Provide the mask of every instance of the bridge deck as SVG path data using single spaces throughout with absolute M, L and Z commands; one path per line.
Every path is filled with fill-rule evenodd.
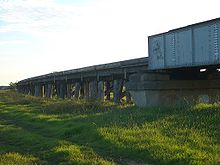
M 83 79 L 92 79 L 96 78 L 101 79 L 105 79 L 114 76 L 123 76 L 125 77 L 133 73 L 136 73 L 140 71 L 146 71 L 148 66 L 148 57 L 142 57 L 144 58 L 140 58 L 122 61 L 92 66 L 75 69 L 51 73 L 22 80 L 18 82 L 19 85 L 23 85 L 31 83 L 43 83 L 53 81 L 63 81 L 61 80 L 68 81 L 80 81 Z

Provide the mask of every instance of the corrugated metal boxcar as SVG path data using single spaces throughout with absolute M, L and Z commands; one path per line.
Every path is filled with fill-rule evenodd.
M 220 18 L 208 21 L 191 25 L 164 33 L 151 36 L 148 37 L 149 61 L 149 69 L 153 70 L 160 69 L 178 68 L 185 67 L 205 66 L 210 65 L 215 65 L 220 64 L 220 22 Z

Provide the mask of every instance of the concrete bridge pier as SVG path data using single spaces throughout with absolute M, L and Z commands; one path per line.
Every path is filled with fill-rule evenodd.
M 99 81 L 98 84 L 98 100 L 100 101 L 104 101 L 104 94 L 105 96 L 104 87 L 104 82 L 103 81 Z
M 53 86 L 50 82 L 49 84 L 46 84 L 45 87 L 45 97 L 50 98 L 52 98 L 53 92 Z
M 162 106 L 177 106 L 186 104 L 207 103 L 212 103 L 220 100 L 219 96 L 220 94 L 220 80 L 209 80 L 205 79 L 201 80 L 197 79 L 198 80 L 170 80 L 168 74 L 146 73 L 144 74 L 138 74 L 130 76 L 130 81 L 126 84 L 137 106 L 143 107 Z
M 79 82 L 76 82 L 75 85 L 74 95 L 74 99 L 79 99 L 80 91 L 81 86 Z
M 60 85 L 57 81 L 55 84 L 55 94 L 54 95 L 58 97 L 60 96 Z
M 89 83 L 89 100 L 96 100 L 98 95 L 97 93 L 98 91 L 98 87 L 97 89 L 98 85 L 97 87 L 97 81 L 95 80 L 90 82 Z
M 35 84 L 34 91 L 34 96 L 38 96 L 36 97 L 42 96 L 42 86 L 39 84 Z
M 71 98 L 72 96 L 72 83 L 67 83 L 66 87 L 68 88 L 66 89 L 67 91 L 66 90 L 67 98 Z
M 79 98 L 79 99 L 83 99 L 84 97 L 84 85 L 81 81 L 80 85 Z
M 18 91 L 21 93 L 25 93 L 25 89 L 24 85 L 22 85 L 18 87 Z
M 28 84 L 27 87 L 24 88 L 23 93 L 25 94 L 29 94 L 30 92 L 30 86 Z
M 34 96 L 35 90 L 34 84 L 33 86 L 31 83 L 30 88 L 30 95 Z
M 42 87 L 42 97 L 46 97 L 46 84 L 43 84 Z
M 85 81 L 83 85 L 83 87 L 84 91 L 83 89 L 84 97 L 82 97 L 86 100 L 89 100 L 89 82 L 87 81 Z
M 114 90 L 114 102 L 118 104 L 120 103 L 121 96 L 123 87 L 123 80 L 121 79 L 119 80 L 114 80 L 114 86 L 113 84 Z
M 26 86 L 22 86 L 21 89 L 22 93 L 25 94 L 26 88 Z
M 59 93 L 58 97 L 64 99 L 66 95 L 67 88 L 67 84 L 64 82 L 60 82 L 59 87 L 58 89 Z
M 105 90 L 106 100 L 109 101 L 110 101 L 111 85 L 111 84 L 109 80 L 108 79 L 105 83 Z

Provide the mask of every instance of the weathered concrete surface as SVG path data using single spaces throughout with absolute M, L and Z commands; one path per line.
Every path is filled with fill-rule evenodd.
M 89 82 L 89 100 L 96 100 L 98 96 L 98 87 L 97 89 L 98 85 L 97 87 L 97 81 L 96 80 L 94 81 Z
M 104 94 L 105 96 L 104 89 L 104 82 L 103 81 L 99 81 L 98 84 L 98 100 L 100 101 L 104 101 Z
M 67 85 L 67 98 L 71 98 L 72 96 L 72 85 L 73 84 L 69 83 Z
M 53 85 L 51 84 L 47 84 L 45 88 L 45 92 L 46 92 L 45 96 L 48 98 L 52 98 L 53 90 Z
M 80 83 L 78 82 L 75 83 L 74 97 L 75 99 L 79 99 L 80 91 Z
M 57 97 L 64 99 L 65 95 L 64 92 L 65 94 L 65 84 L 64 83 L 60 83 L 59 88 L 59 96 Z
M 33 97 L 34 96 L 35 90 L 35 89 L 34 85 L 31 85 L 30 88 L 30 93 Z
M 42 94 L 42 86 L 40 84 L 36 84 L 35 87 L 34 92 L 34 96 L 41 96 Z
M 108 101 L 110 101 L 110 95 L 111 89 L 111 85 L 110 81 L 106 81 L 105 84 L 105 89 L 106 87 L 105 93 L 107 102 Z
M 114 80 L 125 80 L 132 74 L 143 71 L 147 71 L 148 61 L 148 57 L 134 59 L 105 64 L 92 66 L 70 70 L 63 71 L 59 72 L 55 72 L 47 74 L 29 78 L 18 82 L 16 87 L 18 91 L 23 93 L 30 94 L 38 96 L 42 96 L 41 93 L 45 94 L 45 97 L 57 97 L 64 98 L 66 97 L 71 98 L 72 96 L 77 99 L 83 99 L 87 100 L 91 99 L 100 100 L 98 101 L 108 100 L 112 99 L 112 92 L 115 95 L 114 100 L 115 102 L 119 103 L 121 97 L 126 96 L 124 91 L 121 95 L 120 89 L 121 85 L 117 84 L 114 90 Z M 96 80 L 97 87 L 91 87 L 95 84 L 91 84 L 89 89 L 89 82 L 93 81 Z M 43 86 L 42 89 L 35 88 L 36 84 Z M 52 90 L 48 89 L 48 84 L 52 84 L 53 87 Z M 80 84 L 80 88 L 76 83 L 74 88 L 74 83 L 78 82 Z M 128 102 L 130 99 L 128 93 Z M 44 90 L 42 92 L 38 90 Z M 32 86 L 33 89 L 29 88 Z M 104 82 L 104 87 L 102 86 Z
M 89 82 L 85 81 L 83 87 L 84 91 L 83 89 L 84 96 L 84 99 L 87 100 L 89 99 Z
M 57 82 L 56 87 L 57 97 L 64 99 L 67 95 L 67 83 L 63 81 L 59 81 L 61 82 Z
M 120 101 L 123 85 L 123 80 L 122 79 L 120 80 L 114 80 L 114 86 L 113 84 L 114 92 L 114 102 L 116 103 L 120 103 Z
M 133 75 L 133 77 L 126 85 L 134 100 L 137 106 L 143 107 L 162 106 L 167 106 L 180 105 L 188 103 L 192 104 L 204 102 L 205 103 L 210 103 L 214 102 L 219 101 L 220 91 L 220 80 L 168 80 L 168 75 L 166 79 L 163 74 L 160 81 L 160 76 L 157 76 L 157 80 L 147 79 L 148 75 L 141 75 L 137 76 L 137 75 Z M 141 81 L 135 81 L 139 79 Z M 136 79 L 132 79 L 136 77 Z

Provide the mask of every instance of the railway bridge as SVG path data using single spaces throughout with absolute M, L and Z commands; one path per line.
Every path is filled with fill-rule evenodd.
M 128 103 L 132 98 L 137 105 L 142 107 L 151 106 L 168 106 L 189 103 L 194 103 L 203 102 L 208 103 L 220 101 L 220 18 L 211 20 L 191 25 L 148 37 L 148 57 L 129 60 L 106 64 L 93 66 L 60 72 L 56 72 L 19 81 L 17 85 L 18 91 L 28 94 L 50 98 L 56 96 L 62 98 L 68 97 L 77 99 L 82 98 L 88 100 L 100 100 L 100 101 L 113 99 L 115 103 L 120 103 L 121 98 L 125 97 Z
M 102 101 L 106 100 L 110 100 L 111 92 L 113 95 L 113 99 L 115 103 L 119 103 L 121 98 L 126 97 L 126 101 L 130 102 L 131 98 L 130 94 L 126 88 L 125 83 L 127 82 L 130 75 L 140 73 L 146 72 L 148 64 L 148 59 L 147 57 L 141 58 L 123 61 L 106 64 L 87 67 L 76 69 L 59 72 L 56 72 L 26 79 L 18 82 L 18 91 L 26 94 L 30 94 L 36 96 L 51 98 L 56 96 L 60 98 L 70 98 L 92 100 L 98 100 Z

